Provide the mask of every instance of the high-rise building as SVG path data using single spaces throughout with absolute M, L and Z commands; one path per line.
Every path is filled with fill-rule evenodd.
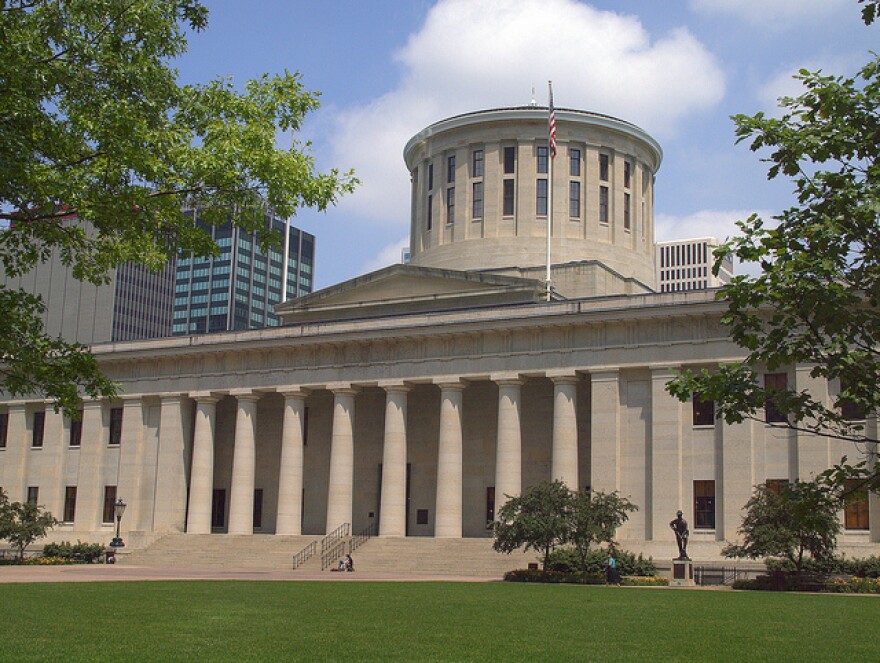
M 715 288 L 730 282 L 733 276 L 734 268 L 732 259 L 728 256 L 722 263 L 718 275 L 713 274 L 714 257 L 713 250 L 719 246 L 718 240 L 712 237 L 702 237 L 689 239 L 660 242 L 656 243 L 656 257 L 657 283 L 660 292 L 666 292 Z
M 177 259 L 172 331 L 174 335 L 240 330 L 279 325 L 279 320 L 273 312 L 273 307 L 280 302 L 312 292 L 315 242 L 314 236 L 292 226 L 286 220 L 267 214 L 266 225 L 279 232 L 282 238 L 282 246 L 265 251 L 261 249 L 258 236 L 229 223 L 216 226 L 204 226 L 205 230 L 211 233 L 221 252 L 217 257 L 182 256 Z M 198 210 L 187 210 L 186 215 L 199 223 Z

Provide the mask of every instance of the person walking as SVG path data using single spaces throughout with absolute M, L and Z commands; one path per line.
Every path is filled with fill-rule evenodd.
M 612 584 L 616 584 L 617 586 L 621 586 L 621 579 L 617 567 L 617 563 L 615 558 L 613 552 L 609 552 L 609 556 L 605 566 L 606 576 L 606 586 L 610 586 Z

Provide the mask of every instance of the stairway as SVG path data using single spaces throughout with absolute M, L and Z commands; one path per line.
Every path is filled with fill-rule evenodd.
M 220 568 L 262 568 L 291 569 L 293 556 L 312 541 L 321 540 L 321 536 L 232 535 L 219 534 L 170 534 L 164 536 L 146 548 L 119 555 L 118 564 L 143 566 Z
M 516 552 L 510 555 L 497 553 L 492 548 L 492 538 L 462 539 L 440 539 L 416 537 L 375 538 L 368 540 L 352 553 L 356 571 L 401 576 L 461 576 L 500 579 L 505 571 L 525 567 L 540 556 L 533 551 L 528 553 Z M 173 568 L 254 568 L 291 569 L 293 556 L 313 541 L 320 541 L 321 536 L 223 535 L 168 534 L 146 548 L 119 555 L 117 563 L 126 565 Z M 320 572 L 320 544 L 317 554 L 300 567 L 302 573 Z

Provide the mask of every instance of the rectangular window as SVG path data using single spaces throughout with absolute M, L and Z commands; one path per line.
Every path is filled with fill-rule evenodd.
M 848 530 L 869 530 L 868 500 L 868 494 L 863 482 L 857 479 L 845 480 L 844 489 L 844 527 Z
M 599 154 L 599 176 L 600 180 L 604 181 L 608 181 L 609 177 L 609 156 L 606 154 Z
M 114 522 L 116 495 L 116 486 L 108 486 L 110 485 L 104 487 L 104 496 L 102 518 L 102 523 L 107 524 L 111 524 Z
M 68 523 L 74 522 L 75 517 L 77 486 L 67 486 L 65 489 L 65 496 L 63 512 L 63 522 Z
M 512 216 L 515 212 L 515 188 L 513 179 L 505 179 L 503 182 L 503 216 Z
M 692 402 L 693 411 L 692 420 L 694 426 L 712 426 L 715 424 L 714 401 L 710 399 L 705 401 L 699 393 L 694 393 Z
M 427 201 L 426 228 L 428 230 L 432 230 L 433 210 L 433 196 L 428 194 Z
M 546 216 L 548 212 L 548 183 L 547 179 L 538 179 L 536 182 L 536 214 L 540 216 Z
M 503 154 L 503 170 L 504 174 L 512 174 L 515 172 L 516 156 L 516 148 L 512 146 L 504 147 Z
M 866 418 L 866 413 L 859 405 L 847 399 L 841 398 L 840 403 L 841 414 L 844 420 L 851 421 L 864 421 Z M 846 381 L 841 380 L 841 392 L 846 391 L 847 387 Z
M 456 158 L 454 154 L 447 157 L 447 183 L 454 183 L 455 179 L 455 162 Z
M 630 193 L 624 193 L 624 207 L 623 212 L 624 216 L 623 220 L 624 230 L 631 230 L 630 206 Z
M 262 527 L 263 496 L 263 489 L 259 488 L 254 490 L 253 513 L 253 527 L 257 529 Z
M 82 431 L 82 425 L 83 411 L 79 409 L 79 414 L 77 419 L 71 419 L 70 424 L 69 447 L 81 447 Z
M 429 191 L 433 189 L 434 173 L 434 167 L 433 163 L 428 165 L 428 189 Z
M 581 187 L 580 182 L 576 181 L 570 181 L 569 194 L 569 213 L 571 218 L 580 218 L 580 209 Z
M 790 485 L 788 479 L 767 479 L 765 483 L 767 487 L 768 491 L 778 495 L 782 494 Z
M 624 188 L 631 188 L 631 166 L 630 162 L 626 161 L 624 163 Z
M 472 219 L 480 219 L 483 215 L 483 182 L 474 182 L 473 185 L 472 214 Z
M 416 514 L 416 525 L 428 525 L 428 517 L 429 513 L 428 509 L 417 509 Z
M 27 503 L 34 505 L 38 504 L 39 494 L 39 487 L 33 486 L 29 486 L 27 489 Z
M 474 150 L 472 156 L 472 177 L 482 177 L 484 173 L 484 155 L 483 150 Z
M 570 166 L 570 176 L 575 177 L 579 177 L 581 173 L 581 166 L 580 162 L 581 154 L 581 150 L 576 148 L 569 148 Z
M 785 373 L 776 373 L 772 374 L 765 374 L 764 379 L 764 383 L 765 389 L 768 393 L 768 397 L 765 403 L 765 422 L 770 423 L 778 423 L 787 421 L 785 414 L 780 411 L 773 399 L 772 392 L 783 392 L 787 390 L 787 377 Z
M 39 411 L 34 413 L 33 419 L 32 442 L 32 447 L 37 448 L 41 448 L 43 445 L 45 418 L 45 411 Z
M 446 224 L 454 224 L 455 191 L 455 187 L 449 187 L 446 192 L 446 213 L 447 211 L 446 220 Z
M 600 186 L 599 193 L 599 222 L 607 225 L 609 218 L 609 203 L 608 199 L 609 193 L 608 187 Z
M 8 413 L 0 413 L 0 448 L 5 448 L 7 444 L 8 426 Z
M 694 480 L 694 509 L 695 529 L 715 529 L 715 480 Z
M 110 410 L 109 445 L 120 445 L 121 440 L 123 413 L 123 407 L 115 407 Z
M 537 173 L 542 174 L 548 173 L 548 156 L 549 148 L 544 146 L 538 146 L 536 151 L 537 155 Z
M 486 516 L 487 528 L 491 528 L 491 523 L 493 523 L 495 518 L 495 489 L 494 486 L 486 488 Z

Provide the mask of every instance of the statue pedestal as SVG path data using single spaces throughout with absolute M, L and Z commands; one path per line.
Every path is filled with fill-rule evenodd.
M 693 561 L 689 559 L 675 559 L 673 562 L 673 571 L 670 583 L 670 587 L 687 587 L 696 585 L 693 574 Z

